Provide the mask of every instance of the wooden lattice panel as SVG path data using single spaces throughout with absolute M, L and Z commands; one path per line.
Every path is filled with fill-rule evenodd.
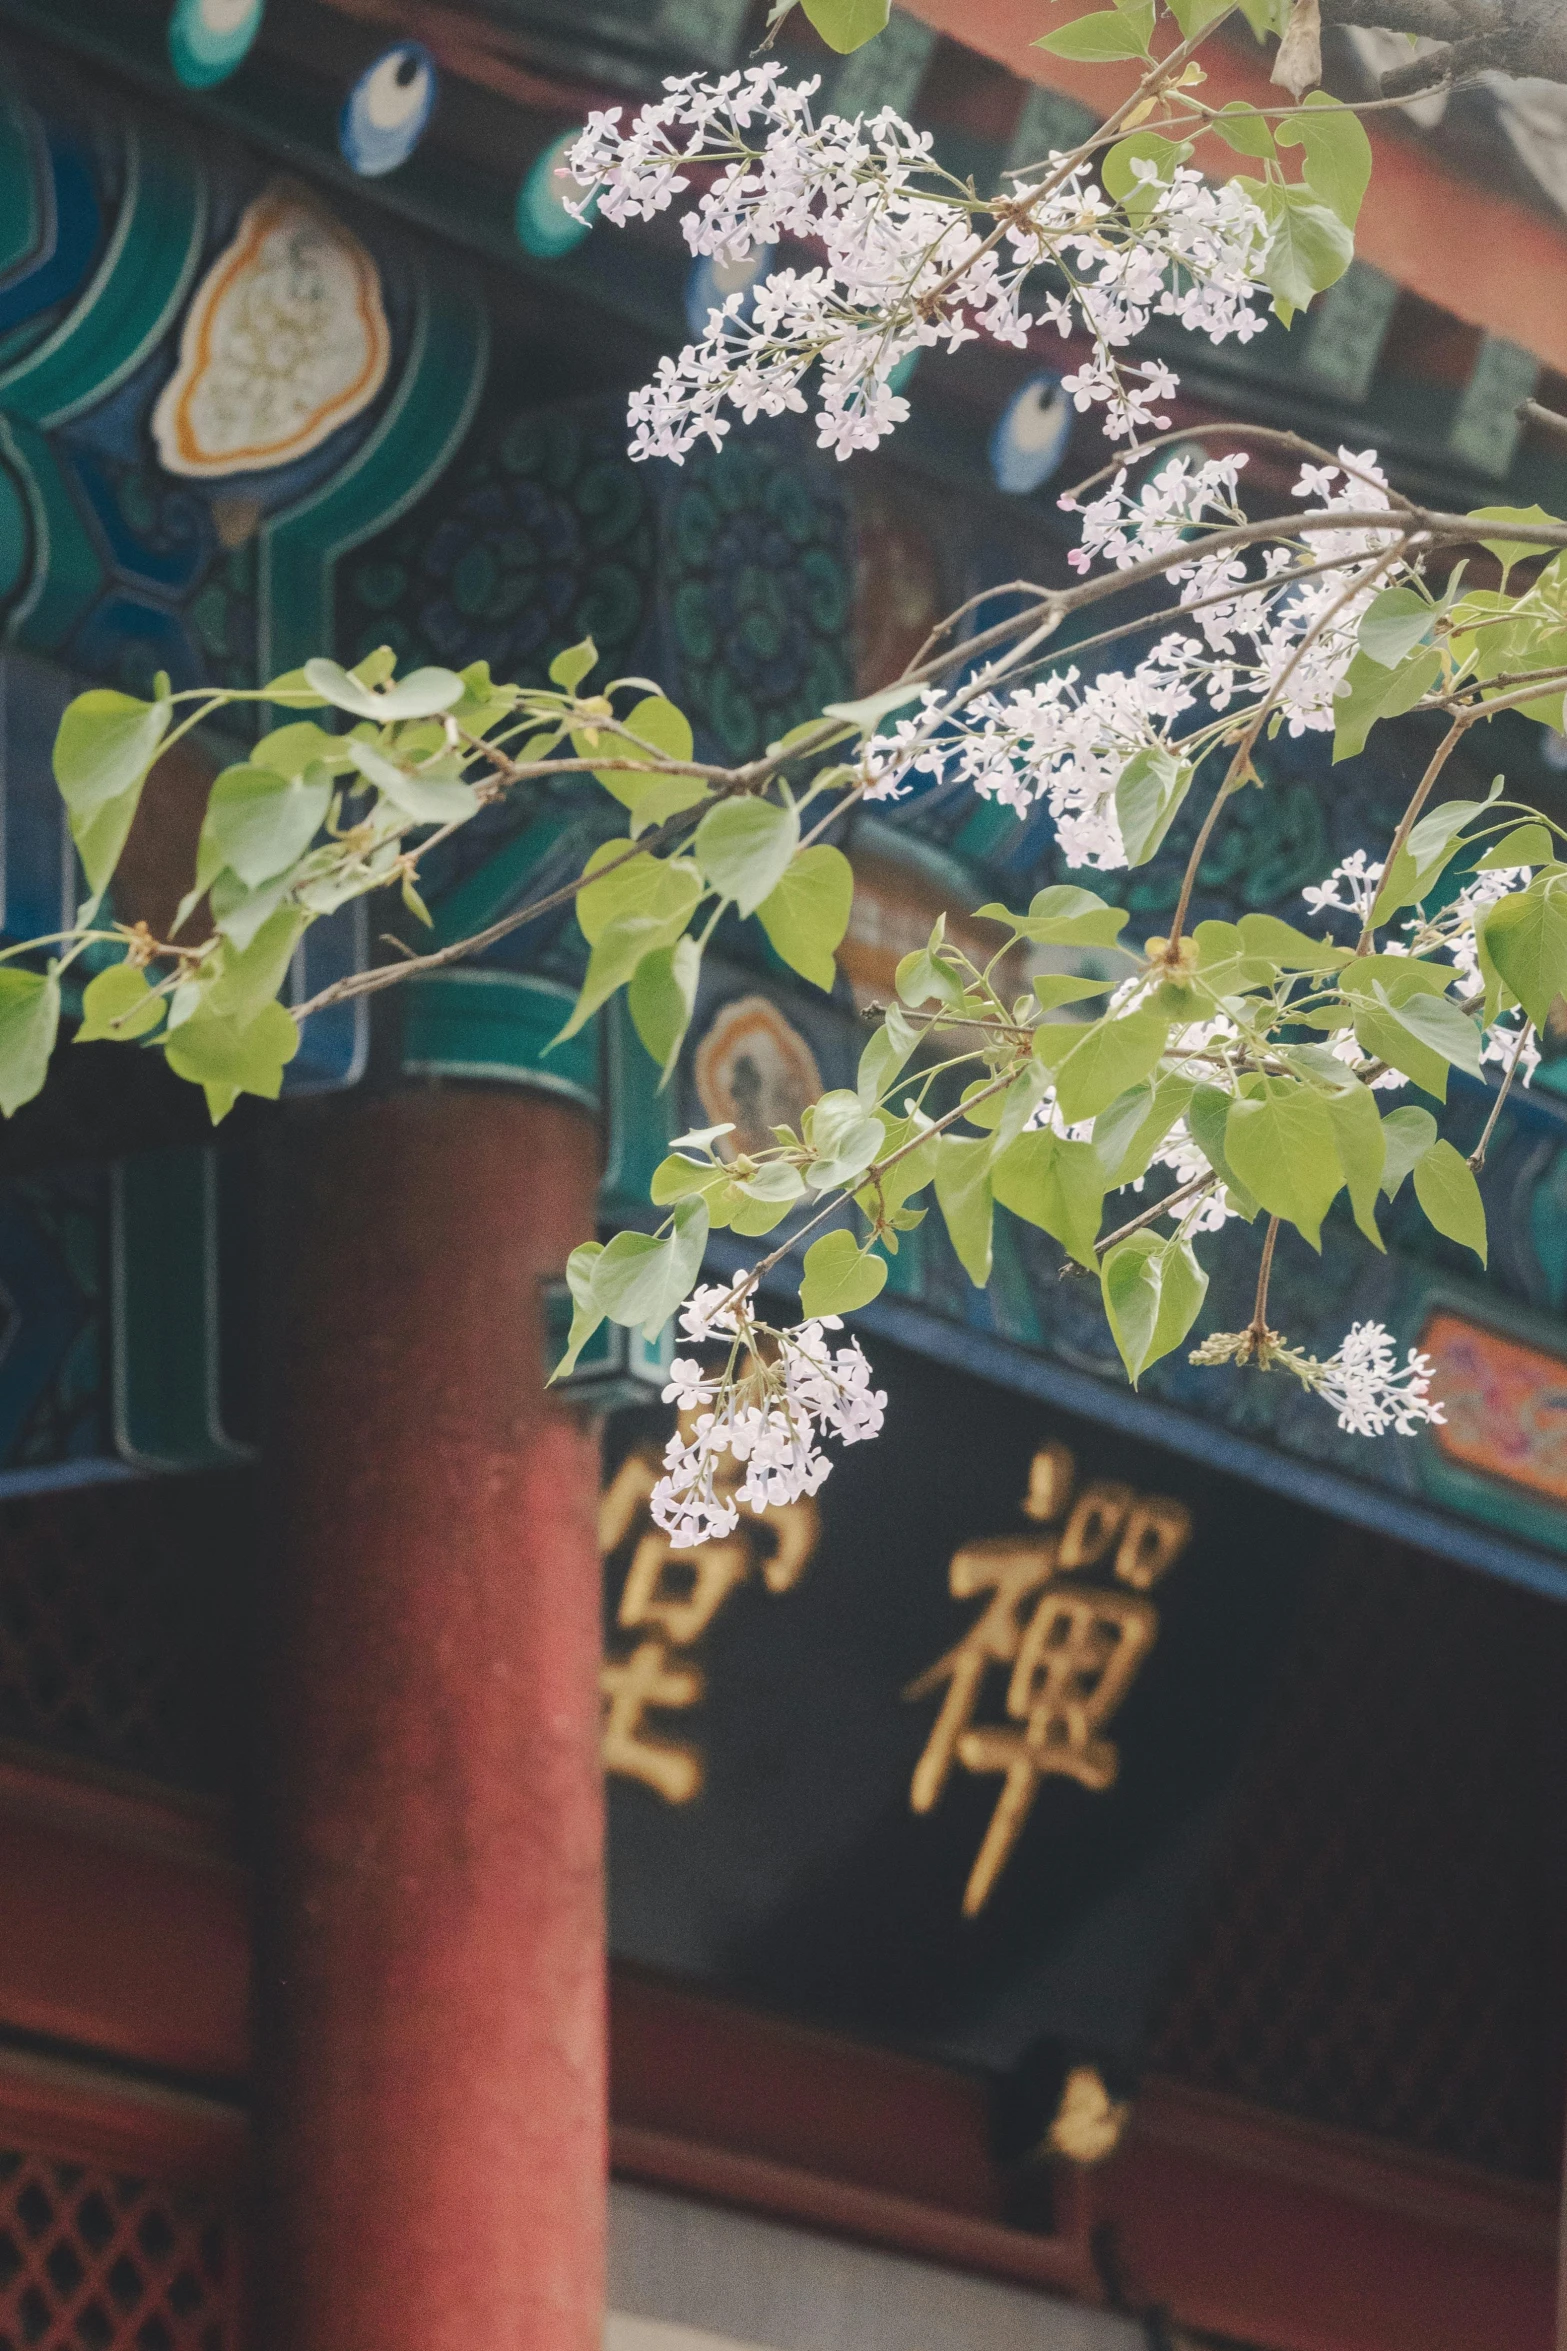
M 0 1738 L 204 1791 L 226 1792 L 234 1780 L 245 1709 L 239 1626 L 244 1605 L 247 1480 L 232 1475 L 105 1485 L 0 1501 Z
M 1519 2178 L 1555 2181 L 1561 2169 L 1561 1982 L 1567 1938 L 1567 1883 L 1552 1797 L 1564 1770 L 1567 1610 L 1453 1566 L 1340 1531 L 1303 1608 L 1288 1666 L 1273 1694 L 1204 1915 L 1152 2040 L 1151 2065 L 1187 2084 Z
M 0 2351 L 237 2351 L 232 2249 L 224 2219 L 190 2194 L 80 2164 L 0 2149 Z

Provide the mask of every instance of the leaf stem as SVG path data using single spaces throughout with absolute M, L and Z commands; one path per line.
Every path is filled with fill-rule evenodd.
M 1270 1217 L 1264 1240 L 1259 1268 L 1252 1319 L 1248 1329 L 1255 1346 L 1260 1349 L 1268 1334 L 1266 1312 L 1271 1271 L 1281 1218 L 1275 1215 Z
M 340 979 L 292 1011 L 300 1026 L 313 1013 L 335 1003 L 380 990 L 420 973 L 444 968 L 486 948 L 531 921 L 572 902 L 589 880 L 596 882 L 627 863 L 636 856 L 656 848 L 694 828 L 701 812 L 694 810 L 679 813 L 594 871 L 503 917 L 468 938 L 397 965 L 384 965 Z

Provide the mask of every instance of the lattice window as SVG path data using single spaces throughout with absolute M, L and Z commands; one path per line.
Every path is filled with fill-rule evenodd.
M 1339 1533 L 1335 1557 L 1319 1570 L 1246 1781 L 1206 1914 L 1153 2041 L 1152 2065 L 1183 2080 L 1343 2128 L 1404 2143 L 1516 2176 L 1554 2179 L 1560 2166 L 1564 1877 L 1557 1800 L 1567 1762 L 1561 1693 L 1567 1685 L 1567 1610 L 1442 1563 Z
M 248 1605 L 247 1543 L 249 1480 L 232 1475 L 75 1489 L 0 1503 L 0 1737 L 54 1749 L 197 1789 L 223 1791 L 233 1784 L 245 1714 L 242 1670 L 244 1613 Z
M 0 2351 L 237 2351 L 232 2251 L 225 2222 L 194 2197 L 78 2164 L 0 2150 Z

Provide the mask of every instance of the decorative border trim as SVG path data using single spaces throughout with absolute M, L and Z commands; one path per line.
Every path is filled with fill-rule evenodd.
M 220 1261 L 216 1154 L 210 1147 L 143 1154 L 113 1163 L 110 1182 L 110 1256 L 112 1423 L 115 1446 L 124 1461 L 141 1471 L 192 1470 L 234 1465 L 255 1459 L 255 1449 L 230 1439 L 222 1428 L 220 1388 Z M 169 1369 L 175 1355 L 183 1367 L 192 1357 L 201 1399 L 196 1411 Z M 161 1171 L 151 1194 L 152 1222 L 139 1213 L 149 1195 L 136 1181 L 155 1161 Z M 195 1215 L 175 1187 L 180 1174 L 196 1177 Z
M 155 2177 L 161 2185 L 237 2189 L 246 2177 L 250 2148 L 249 2123 L 243 2109 L 210 2098 L 140 2082 L 85 2065 L 14 2051 L 0 2051 L 0 2137 L 55 2160 L 100 2162 L 118 2171 Z
M 533 975 L 486 971 L 442 973 L 408 983 L 404 1006 L 404 1050 L 400 1065 L 404 1076 L 463 1079 L 523 1086 L 570 1100 L 597 1117 L 600 1107 L 595 1023 L 591 1022 L 568 1044 L 556 1066 L 544 1067 L 539 1057 L 575 999 L 574 991 L 555 981 Z
M 0 377 L 0 407 L 44 429 L 59 427 L 112 394 L 161 339 L 193 280 L 205 241 L 208 208 L 205 181 L 178 142 L 150 142 L 134 122 L 126 130 L 126 185 L 107 249 L 88 286 L 57 329 Z
M 1346 1521 L 1557 1600 L 1567 1599 L 1567 1563 L 1454 1518 L 1428 1503 L 1361 1482 L 1323 1464 L 1311 1462 L 1073 1368 L 997 1332 L 949 1322 L 931 1310 L 886 1295 L 851 1318 L 856 1325 L 990 1383 L 1078 1413 L 1118 1432 L 1145 1440 Z M 708 1261 L 719 1278 L 731 1279 L 743 1261 L 721 1236 L 709 1244 Z M 776 1275 L 766 1288 L 788 1287 Z
M 1422 1433 L 1417 1459 L 1420 1484 L 1433 1507 L 1462 1513 L 1521 1541 L 1567 1555 L 1567 1512 L 1551 1503 L 1541 1492 L 1446 1455 L 1434 1434 Z M 1538 1312 L 1448 1276 L 1434 1275 L 1412 1286 L 1400 1303 L 1400 1323 L 1409 1344 L 1417 1344 L 1432 1315 L 1442 1311 L 1480 1330 L 1559 1360 L 1567 1383 L 1567 1328 Z M 1561 1573 L 1567 1579 L 1567 1559 L 1564 1555 Z

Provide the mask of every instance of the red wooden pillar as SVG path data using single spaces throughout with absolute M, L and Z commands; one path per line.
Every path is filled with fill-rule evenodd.
M 583 1114 L 534 1095 L 452 1089 L 333 1110 L 293 1150 L 284 1247 L 293 1260 L 279 1371 L 277 1604 L 259 1978 L 262 2147 L 256 2351 L 597 2351 L 601 2322 L 605 2182 L 604 1983 L 596 1682 L 600 1642 L 592 1431 L 545 1392 L 540 1285 L 592 1229 L 597 1139 Z

